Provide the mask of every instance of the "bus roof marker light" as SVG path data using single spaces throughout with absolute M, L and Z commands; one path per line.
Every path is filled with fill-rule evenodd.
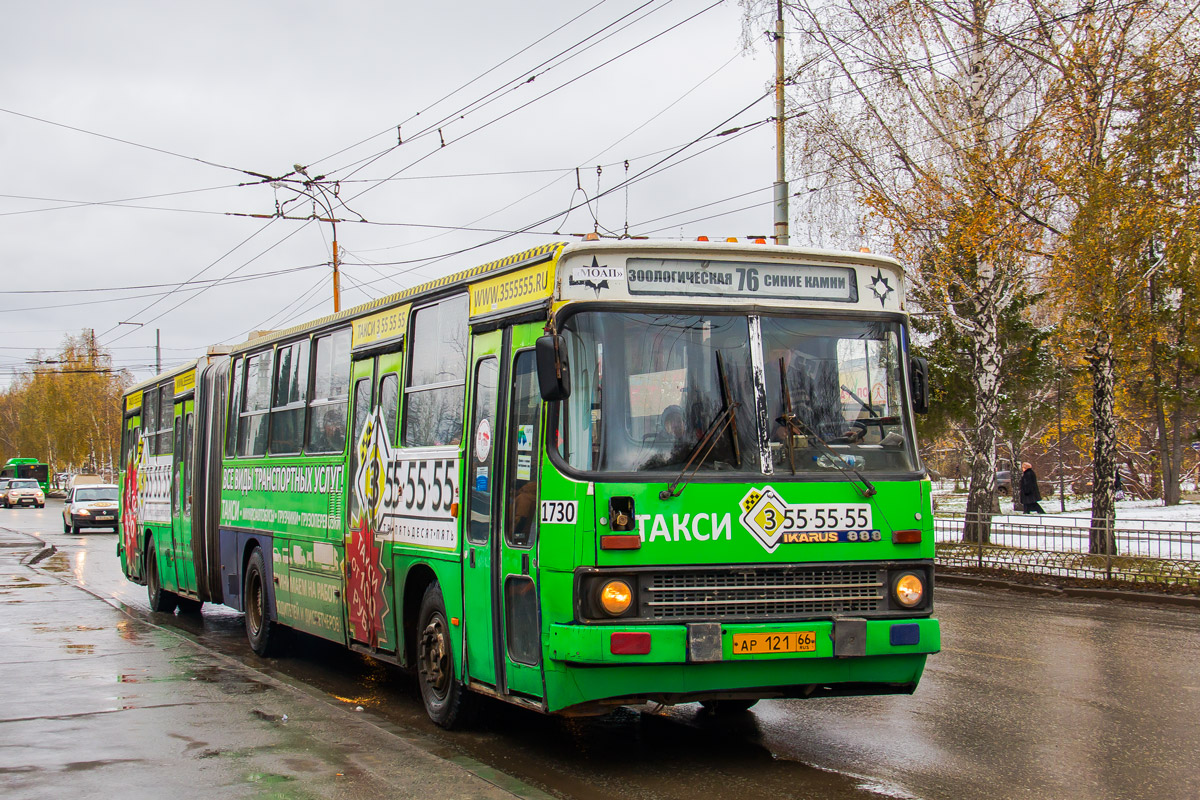
M 710 241 L 708 236 L 701 235 L 696 238 L 697 243 L 698 242 L 706 242 Z

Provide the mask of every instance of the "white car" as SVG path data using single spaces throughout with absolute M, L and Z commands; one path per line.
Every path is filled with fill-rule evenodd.
M 5 508 L 16 506 L 29 505 L 41 508 L 45 506 L 45 496 L 38 481 L 33 479 L 12 479 L 6 490 L 0 497 L 0 501 Z
M 106 527 L 115 532 L 119 529 L 118 487 L 110 484 L 92 484 L 75 487 L 71 490 L 63 505 L 63 525 L 64 533 L 78 533 L 82 527 Z

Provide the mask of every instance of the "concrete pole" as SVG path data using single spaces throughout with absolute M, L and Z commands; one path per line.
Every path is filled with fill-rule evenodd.
M 332 254 L 333 278 L 333 295 L 334 313 L 340 312 L 340 283 L 339 260 L 339 251 L 336 233 L 336 223 L 332 221 L 332 213 L 330 213 L 331 225 L 333 229 Z
M 775 93 L 776 97 L 776 147 L 777 179 L 773 186 L 774 196 L 774 237 L 777 244 L 786 246 L 789 242 L 789 217 L 788 200 L 789 194 L 785 166 L 785 106 L 784 83 L 784 29 L 782 0 L 776 0 L 777 14 L 775 31 L 776 71 Z

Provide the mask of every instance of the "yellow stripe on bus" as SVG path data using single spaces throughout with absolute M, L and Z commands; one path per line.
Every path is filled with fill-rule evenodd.
M 470 285 L 470 316 L 472 317 L 513 308 L 550 297 L 553 292 L 553 276 L 555 263 L 552 259 L 540 264 Z
M 186 392 L 193 390 L 195 386 L 196 371 L 194 369 L 175 377 L 174 382 L 174 395 L 178 396 Z
M 355 320 L 352 327 L 352 349 L 399 337 L 405 334 L 410 306 L 408 304 Z

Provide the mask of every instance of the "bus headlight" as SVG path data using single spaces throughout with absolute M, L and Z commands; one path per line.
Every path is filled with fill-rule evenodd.
M 925 592 L 923 580 L 919 574 L 912 572 L 905 572 L 898 577 L 893 584 L 893 596 L 900 605 L 906 608 L 915 608 L 922 603 Z
M 616 617 L 626 612 L 632 604 L 633 595 L 629 584 L 623 580 L 615 579 L 604 583 L 599 592 L 598 597 L 601 608 L 610 615 Z

